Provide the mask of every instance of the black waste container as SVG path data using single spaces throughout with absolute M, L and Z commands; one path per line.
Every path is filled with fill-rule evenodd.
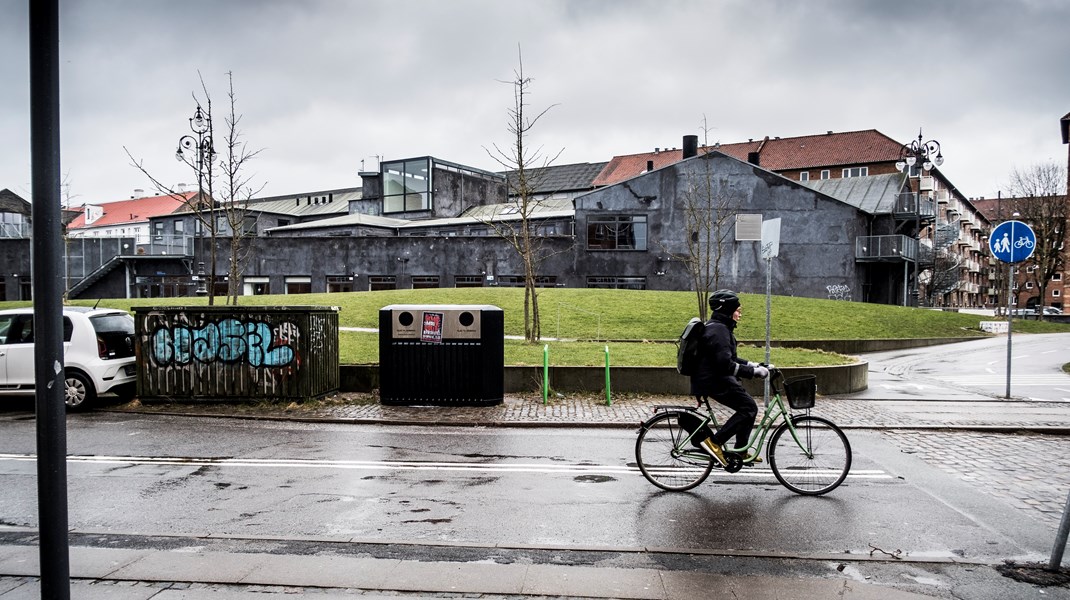
M 411 405 L 486 406 L 502 403 L 504 394 L 504 326 L 502 309 L 488 305 L 390 305 L 381 309 L 379 315 L 380 401 L 387 405 Z
M 186 400 L 251 399 L 305 400 L 336 392 L 340 386 L 338 307 L 316 306 L 170 306 L 166 307 L 135 307 L 136 354 L 138 358 L 137 394 L 143 398 L 178 398 Z

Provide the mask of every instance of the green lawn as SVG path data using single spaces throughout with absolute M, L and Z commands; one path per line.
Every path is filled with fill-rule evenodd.
M 551 365 L 604 365 L 606 345 L 609 349 L 611 365 L 675 365 L 675 340 L 687 319 L 698 314 L 694 292 L 570 289 L 541 289 L 539 299 L 544 342 L 535 345 L 507 338 L 505 345 L 506 364 L 542 365 L 544 345 L 548 345 Z M 774 296 L 771 302 L 771 337 L 775 340 L 874 339 L 950 337 L 983 337 L 978 323 L 985 318 L 976 315 L 853 302 Z M 506 336 L 523 336 L 523 289 L 513 288 L 443 288 L 439 289 L 294 295 L 244 296 L 239 299 L 239 306 L 274 305 L 339 306 L 339 321 L 342 328 L 377 328 L 379 309 L 392 304 L 482 304 L 498 306 L 504 310 Z M 739 349 L 744 357 L 756 361 L 764 358 L 765 320 L 765 295 L 742 294 L 743 316 L 736 337 L 754 342 Z M 342 364 L 365 364 L 378 362 L 378 334 L 344 330 L 339 338 Z M 773 348 L 772 362 L 787 366 L 849 363 L 851 358 L 822 352 Z M 101 306 L 129 309 L 135 306 L 206 305 L 206 298 L 157 298 L 153 299 L 100 299 Z M 1014 332 L 1070 332 L 1069 325 L 1015 319 Z M 26 305 L 26 302 L 0 302 L 0 308 Z M 72 301 L 72 305 L 93 305 L 96 301 Z

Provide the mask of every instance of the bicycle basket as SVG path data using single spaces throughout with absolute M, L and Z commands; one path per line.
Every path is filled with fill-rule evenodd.
M 808 409 L 813 407 L 815 403 L 816 387 L 816 376 L 812 375 L 802 375 L 788 378 L 784 382 L 784 387 L 788 398 L 789 404 L 792 409 Z

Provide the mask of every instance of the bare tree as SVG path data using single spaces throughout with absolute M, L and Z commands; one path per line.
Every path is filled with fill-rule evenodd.
M 512 85 L 514 94 L 514 105 L 508 110 L 509 120 L 507 127 L 511 137 L 510 145 L 506 149 L 493 144 L 494 151 L 484 148 L 493 160 L 512 172 L 509 179 L 510 195 L 515 203 L 517 219 L 509 222 L 494 220 L 488 221 L 499 237 L 505 239 L 517 253 L 523 263 L 525 291 L 524 303 L 525 317 L 525 339 L 529 342 L 537 342 L 541 337 L 541 331 L 536 287 L 540 264 L 551 255 L 543 247 L 532 218 L 533 213 L 538 206 L 536 195 L 538 180 L 545 170 L 561 153 L 563 149 L 550 158 L 544 155 L 541 147 L 531 148 L 527 144 L 529 134 L 536 124 L 554 105 L 546 108 L 531 118 L 525 114 L 532 79 L 524 75 L 522 56 L 518 45 L 518 66 L 514 73 L 514 80 L 501 82 Z
M 224 150 L 220 167 L 222 171 L 222 186 L 220 192 L 220 210 L 230 234 L 228 241 L 229 255 L 227 304 L 237 305 L 238 294 L 238 285 L 248 254 L 247 238 L 253 233 L 254 224 L 249 223 L 249 200 L 263 189 L 263 184 L 255 190 L 250 186 L 251 178 L 244 173 L 247 163 L 258 155 L 262 150 L 249 150 L 242 137 L 239 125 L 242 117 L 236 111 L 236 96 L 234 90 L 232 72 L 227 72 L 229 112 L 225 117 L 227 130 L 224 142 Z
M 674 251 L 664 244 L 660 244 L 673 260 L 684 265 L 695 293 L 699 316 L 705 321 L 707 317 L 707 299 L 710 293 L 721 285 L 721 266 L 725 245 L 732 233 L 732 222 L 740 207 L 740 197 L 732 192 L 729 178 L 714 173 L 712 161 L 717 158 L 708 153 L 708 141 L 704 138 L 704 146 L 707 151 L 700 159 L 700 167 L 690 172 L 685 181 L 686 188 L 683 193 L 685 224 L 685 247 L 682 251 Z M 704 120 L 704 137 L 708 137 L 708 130 Z
M 1049 280 L 1063 271 L 1066 259 L 1064 247 L 1067 237 L 1067 228 L 1070 223 L 1070 200 L 1067 196 L 1067 173 L 1065 168 L 1054 163 L 1035 164 L 1024 170 L 1016 169 L 1011 173 L 1010 191 L 1013 210 L 1019 214 L 1020 220 L 1030 225 L 1036 236 L 1036 244 L 1029 261 L 1032 271 L 1029 276 L 1039 290 L 1038 307 L 1043 306 Z
M 248 202 L 255 192 L 249 185 L 250 179 L 244 173 L 246 163 L 256 157 L 261 150 L 249 151 L 238 128 L 242 116 L 237 114 L 232 72 L 227 72 L 229 111 L 225 118 L 224 152 L 220 161 L 215 147 L 211 95 L 202 76 L 201 83 L 203 102 L 193 93 L 196 106 L 194 117 L 190 118 L 190 128 L 196 136 L 186 135 L 181 137 L 176 157 L 193 170 L 198 182 L 198 195 L 191 196 L 161 182 L 147 170 L 142 161 L 135 159 L 129 150 L 124 148 L 133 165 L 146 176 L 161 195 L 167 195 L 183 203 L 193 215 L 201 231 L 206 232 L 209 246 L 209 271 L 206 285 L 209 304 L 215 304 L 215 283 L 219 280 L 218 263 L 219 239 L 229 231 L 228 245 L 229 251 L 228 285 L 227 304 L 237 304 L 237 285 L 246 255 L 244 240 L 247 229 Z M 217 195 L 216 188 L 218 182 L 221 187 Z

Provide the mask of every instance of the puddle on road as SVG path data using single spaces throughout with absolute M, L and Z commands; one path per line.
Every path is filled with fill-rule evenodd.
M 616 481 L 616 478 L 604 475 L 581 475 L 574 478 L 574 481 L 582 483 L 602 483 Z

